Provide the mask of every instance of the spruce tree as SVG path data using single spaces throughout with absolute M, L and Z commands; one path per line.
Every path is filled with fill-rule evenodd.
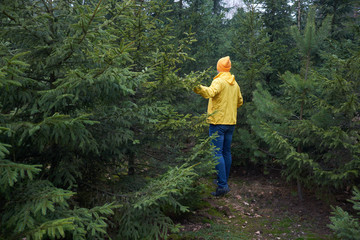
M 355 1 L 347 0 L 341 0 L 343 1 L 335 0 L 314 0 L 315 5 L 319 6 L 319 18 L 323 20 L 326 15 L 332 15 L 331 34 L 332 39 L 339 40 L 349 34 L 346 30 L 346 26 L 350 19 L 354 17 L 354 13 L 356 8 Z
M 9 105 L 1 105 L 1 125 L 6 127 L 0 127 L 0 198 L 1 206 L 0 210 L 2 214 L 0 237 L 4 239 L 18 239 L 24 237 L 28 239 L 63 238 L 70 232 L 74 239 L 99 239 L 107 235 L 105 230 L 107 226 L 104 216 L 113 213 L 114 204 L 108 204 L 90 209 L 75 207 L 70 208 L 69 203 L 75 192 L 55 187 L 53 183 L 46 179 L 45 175 L 41 178 L 37 177 L 40 173 L 44 174 L 44 165 L 35 163 L 35 156 L 31 155 L 37 149 L 42 147 L 38 145 L 26 146 L 35 148 L 32 152 L 28 152 L 26 157 L 22 157 L 22 147 L 31 144 L 21 145 L 24 140 L 22 136 L 17 136 L 18 131 L 27 131 L 24 135 L 39 130 L 42 126 L 34 130 L 32 123 L 23 120 L 26 116 L 26 106 L 22 106 L 20 101 L 15 101 L 16 106 L 12 110 Z M 0 87 L 2 91 L 1 103 L 12 103 L 11 96 L 20 99 L 30 88 L 26 87 L 31 81 L 25 77 L 24 71 L 30 65 L 18 59 L 25 55 L 21 53 L 9 58 L 3 58 L 4 66 L 0 70 Z M 24 93 L 18 95 L 9 91 L 20 91 L 16 88 L 23 89 Z M 72 183 L 74 176 L 69 176 L 67 184 Z M 2 55 L 10 54 L 5 49 L 3 44 Z M 7 108 L 11 111 L 5 113 Z M 21 149 L 16 151 L 16 147 Z
M 270 0 L 263 1 L 264 7 L 263 18 L 265 29 L 269 37 L 270 45 L 270 50 L 268 53 L 270 60 L 270 64 L 272 71 L 265 76 L 267 85 L 275 95 L 278 93 L 279 85 L 281 84 L 280 75 L 287 71 L 297 71 L 299 67 L 298 58 L 298 52 L 295 48 L 296 44 L 291 35 L 290 28 L 295 22 L 291 15 L 291 6 L 288 4 L 289 0 L 274 1 Z
M 356 94 L 358 74 L 357 67 L 358 61 L 356 61 L 358 53 L 349 59 L 343 60 L 333 56 L 328 56 L 326 63 L 327 68 L 332 70 L 325 75 L 320 73 L 311 67 L 311 59 L 314 53 L 322 46 L 321 42 L 329 33 L 331 17 L 323 22 L 320 28 L 315 27 L 314 9 L 309 16 L 303 36 L 294 26 L 294 37 L 303 56 L 303 70 L 298 74 L 287 72 L 282 76 L 284 83 L 282 87 L 284 94 L 281 98 L 275 98 L 259 84 L 253 98 L 257 109 L 252 115 L 253 128 L 257 134 L 269 144 L 269 151 L 276 156 L 276 161 L 283 166 L 283 174 L 290 180 L 297 180 L 299 184 L 304 184 L 308 187 L 315 187 L 324 192 L 352 185 L 358 174 L 359 166 L 358 123 L 357 118 L 359 106 L 359 100 Z
M 248 160 L 250 159 L 251 163 L 259 164 L 266 155 L 259 149 L 263 149 L 261 141 L 253 134 L 248 121 L 248 114 L 253 111 L 252 97 L 252 93 L 256 88 L 256 83 L 266 84 L 266 75 L 272 72 L 269 55 L 271 44 L 264 25 L 264 20 L 259 9 L 260 1 L 254 1 L 244 1 L 247 9 L 239 9 L 231 20 L 231 30 L 229 36 L 231 40 L 231 45 L 232 67 L 231 71 L 235 76 L 244 97 L 244 106 L 239 110 L 238 119 L 238 133 L 234 135 L 234 145 L 233 152 L 234 156 L 240 160 L 237 164 L 249 164 Z
M 356 240 L 360 239 L 360 223 L 357 217 L 354 216 L 345 211 L 340 207 L 333 208 L 332 216 L 330 217 L 331 223 L 329 226 L 332 230 L 334 230 L 337 237 L 341 239 L 348 240 Z M 353 191 L 353 196 L 350 201 L 353 205 L 354 210 L 359 214 L 360 206 L 360 193 L 359 189 L 355 187 Z
M 181 77 L 176 75 L 178 63 L 187 59 L 185 48 L 193 41 L 191 35 L 174 48 L 169 26 L 160 15 L 167 7 L 162 2 L 146 1 L 35 1 L 6 1 L 1 3 L 0 19 L 3 27 L 0 37 L 1 48 L 0 91 L 0 118 L 1 210 L 0 236 L 10 240 L 25 237 L 29 239 L 63 238 L 84 239 L 102 239 L 110 236 L 107 232 L 109 220 L 105 217 L 114 213 L 113 222 L 118 223 L 111 232 L 119 231 L 119 237 L 130 237 L 127 233 L 119 230 L 119 226 L 133 225 L 137 227 L 131 231 L 131 239 L 165 238 L 168 230 L 176 228 L 170 218 L 166 216 L 165 211 L 187 211 L 187 207 L 180 203 L 180 199 L 196 188 L 189 188 L 198 177 L 211 172 L 213 165 L 208 140 L 194 138 L 202 129 L 204 118 L 179 114 L 169 102 L 175 101 L 179 92 L 187 92 L 195 82 L 202 80 L 206 74 Z M 143 216 L 150 216 L 148 223 L 142 221 Z M 174 137 L 177 132 L 183 132 L 181 138 Z M 128 218 L 127 212 L 133 213 L 132 218 Z M 196 151 L 189 151 L 194 145 Z M 186 142 L 191 143 L 185 150 Z
M 265 83 L 264 79 L 267 73 L 271 72 L 269 61 L 269 55 L 270 45 L 269 38 L 264 27 L 264 20 L 258 7 L 261 2 L 250 0 L 245 2 L 247 10 L 239 9 L 237 13 L 232 20 L 231 46 L 232 54 L 235 61 L 232 67 L 232 71 L 238 75 L 244 89 L 245 101 L 251 101 L 251 93 L 254 91 L 256 82 L 260 82 Z
M 186 62 L 182 68 L 182 72 L 187 72 L 199 70 L 204 70 L 210 67 L 215 66 L 218 59 L 231 53 L 226 30 L 228 25 L 224 15 L 230 10 L 223 6 L 225 1 L 221 0 L 183 0 L 182 8 L 178 8 L 179 4 L 174 4 L 174 13 L 178 12 L 180 14 L 174 14 L 171 18 L 175 25 L 177 26 L 175 30 L 176 31 L 175 36 L 178 38 L 183 38 L 185 32 L 188 34 L 193 33 L 196 40 L 192 45 L 192 47 L 188 54 L 197 61 L 195 62 Z M 213 74 L 217 73 L 214 69 Z

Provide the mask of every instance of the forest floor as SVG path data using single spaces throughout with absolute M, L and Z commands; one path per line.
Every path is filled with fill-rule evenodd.
M 204 179 L 205 184 L 207 189 L 202 198 L 202 202 L 201 206 L 180 218 L 179 221 L 182 227 L 179 233 L 171 235 L 169 239 L 176 240 L 188 240 L 192 239 L 201 240 L 248 240 L 269 239 L 267 240 L 288 239 L 293 239 L 297 240 L 306 239 L 323 239 L 327 240 L 332 239 L 337 239 L 327 225 L 330 223 L 331 210 L 330 206 L 337 202 L 336 199 L 327 202 L 316 199 L 313 193 L 304 193 L 304 199 L 300 201 L 297 194 L 297 187 L 286 183 L 278 176 L 271 175 L 267 176 L 261 175 L 245 175 L 235 170 L 229 180 L 230 192 L 224 196 L 220 197 L 214 197 L 209 194 L 216 188 L 215 184 L 211 183 L 212 179 Z

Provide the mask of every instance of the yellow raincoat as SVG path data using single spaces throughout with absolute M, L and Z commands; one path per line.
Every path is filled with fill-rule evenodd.
M 240 88 L 235 80 L 235 77 L 229 72 L 220 72 L 213 80 L 209 88 L 201 85 L 195 88 L 194 92 L 209 100 L 208 107 L 208 123 L 216 125 L 235 125 L 237 118 L 237 110 L 243 103 L 243 99 L 241 93 Z

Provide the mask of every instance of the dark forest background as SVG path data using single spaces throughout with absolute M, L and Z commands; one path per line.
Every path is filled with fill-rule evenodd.
M 233 166 L 256 170 L 268 175 L 273 170 L 280 171 L 284 180 L 297 185 L 300 200 L 305 188 L 321 199 L 345 190 L 354 192 L 354 208 L 360 210 L 360 193 L 356 188 L 360 183 L 360 5 L 358 1 L 344 0 L 244 0 L 244 8 L 230 9 L 220 0 L 3 0 L 0 4 L 0 203 L 0 239 L 106 239 L 110 236 L 115 239 L 166 239 L 168 232 L 176 232 L 180 227 L 173 222 L 172 216 L 189 210 L 201 198 L 197 197 L 204 187 L 197 180 L 214 175 L 214 163 L 207 134 L 206 113 L 207 101 L 192 92 L 193 87 L 199 84 L 209 85 L 216 72 L 216 61 L 223 56 L 231 56 L 232 70 L 244 96 L 244 106 L 238 110 L 238 120 L 232 146 Z M 354 239 L 360 231 L 358 220 L 338 207 L 334 209 L 333 230 L 344 239 Z

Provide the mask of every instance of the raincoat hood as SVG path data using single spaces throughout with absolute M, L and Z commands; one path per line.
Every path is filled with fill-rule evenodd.
M 222 72 L 218 73 L 214 78 L 214 80 L 218 78 L 224 79 L 227 82 L 231 85 L 234 85 L 235 83 L 235 76 L 233 75 L 229 72 Z

